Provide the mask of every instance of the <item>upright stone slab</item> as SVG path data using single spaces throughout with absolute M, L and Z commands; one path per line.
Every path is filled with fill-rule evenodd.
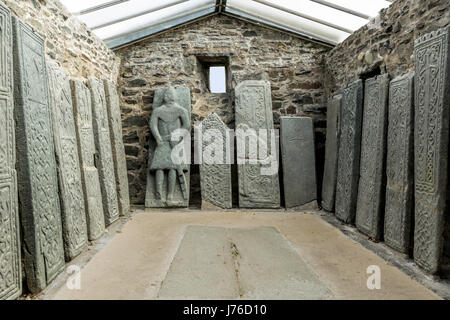
M 19 225 L 19 216 L 17 200 L 17 183 L 15 167 L 16 154 L 15 145 L 15 132 L 13 96 L 13 71 L 11 17 L 10 11 L 4 4 L 0 2 L 0 55 L 2 58 L 0 61 L 0 300 L 17 298 L 21 294 L 22 286 Z
M 85 208 L 84 204 L 77 139 L 75 129 L 70 85 L 67 73 L 63 70 L 54 62 L 47 62 L 47 71 L 49 79 L 49 102 L 52 115 L 53 125 L 52 123 L 57 164 L 60 201 L 62 217 L 63 235 L 65 253 L 66 261 L 70 261 L 83 251 L 87 244 L 87 232 Z
M 190 165 L 185 163 L 174 163 L 171 157 L 175 147 L 179 152 L 174 153 L 181 156 L 190 154 L 190 147 L 183 148 L 184 144 L 175 141 L 171 141 L 172 134 L 178 129 L 184 129 L 190 133 L 191 123 L 191 104 L 190 89 L 186 87 L 168 87 L 155 89 L 152 114 L 150 121 L 150 128 L 152 133 L 149 142 L 147 184 L 145 204 L 146 207 L 188 207 L 189 203 L 190 175 Z M 187 137 L 188 140 L 182 140 L 190 144 L 190 137 Z M 190 157 L 187 159 L 190 163 Z
M 106 100 L 103 82 L 99 79 L 89 76 L 88 83 L 91 93 L 91 102 L 93 114 L 93 121 L 94 137 L 96 149 L 96 164 L 99 174 L 102 193 L 103 208 L 105 219 L 105 225 L 108 226 L 119 219 L 119 210 L 113 159 L 109 127 L 108 120 Z
M 450 56 L 449 52 L 450 36 L 450 26 L 443 29 L 427 34 L 415 41 L 414 55 L 415 63 L 415 125 L 414 129 L 415 171 L 415 220 L 414 243 L 414 259 L 419 266 L 432 273 L 438 272 L 442 255 L 443 243 L 444 216 L 445 210 L 447 179 L 450 94 Z
M 411 244 L 411 227 L 413 180 L 413 94 L 414 73 L 412 72 L 402 76 L 398 77 L 391 81 L 390 85 L 389 96 L 387 155 L 386 171 L 387 175 L 385 216 L 384 231 L 384 240 L 387 245 L 403 253 L 408 254 Z
M 23 246 L 25 269 L 28 286 L 31 292 L 36 293 L 40 291 L 62 271 L 65 263 L 62 230 L 61 214 L 59 201 L 56 163 L 48 95 L 48 83 L 43 39 L 39 36 L 27 25 L 13 17 L 14 52 L 15 106 L 18 182 L 23 238 Z
M 274 132 L 271 95 L 270 83 L 266 81 L 247 80 L 240 83 L 235 89 L 236 95 L 236 128 L 242 132 L 252 132 L 260 137 L 256 140 L 250 143 L 246 137 L 244 143 L 237 143 L 239 188 L 239 206 L 245 208 L 279 208 L 280 204 L 280 196 L 278 170 L 277 147 L 272 145 L 271 140 L 275 141 Z M 256 159 L 255 155 L 251 156 L 251 144 L 257 144 L 259 149 L 262 145 L 260 142 L 265 140 L 259 134 L 266 132 L 267 138 L 266 142 L 267 146 L 266 158 L 257 160 L 256 163 L 251 160 Z
M 322 198 L 321 205 L 326 211 L 334 212 L 335 204 L 336 186 L 337 178 L 338 156 L 340 128 L 340 114 L 342 98 L 340 94 L 328 100 L 327 113 L 327 129 L 326 136 L 325 155 L 324 172 L 322 188 Z
M 353 223 L 355 219 L 358 188 L 360 163 L 360 152 L 362 113 L 363 105 L 363 84 L 361 80 L 357 80 L 345 88 L 343 92 L 341 111 L 341 130 L 338 157 L 338 168 L 336 194 L 335 213 L 337 218 L 347 223 Z
M 385 166 L 387 123 L 387 107 L 388 101 L 389 79 L 388 74 L 384 74 L 377 77 L 366 80 L 364 94 L 364 103 L 361 146 L 360 173 L 357 204 L 356 221 L 357 229 L 375 240 L 380 240 L 383 229 L 383 218 L 385 203 Z
M 285 204 L 286 208 L 290 208 L 313 204 L 317 208 L 317 193 L 316 176 L 315 159 L 314 136 L 312 119 L 307 117 L 280 117 L 281 135 L 281 155 L 283 167 L 283 176 Z
M 92 118 L 92 114 L 91 95 L 89 90 L 80 80 L 72 79 L 71 84 L 73 107 L 78 143 L 78 151 L 80 158 L 81 174 L 85 208 L 87 221 L 88 237 L 91 241 L 98 239 L 105 232 L 105 219 L 103 209 L 102 197 L 98 171 L 95 166 L 94 157 L 96 152 L 95 147 Z
M 201 142 L 202 162 L 200 165 L 200 176 L 202 203 L 202 208 L 210 208 L 210 205 L 221 208 L 232 208 L 232 192 L 231 169 L 231 160 L 233 156 L 231 149 L 230 133 L 228 128 L 222 121 L 217 114 L 213 112 L 201 122 Z
M 119 99 L 114 83 L 108 80 L 104 80 L 104 85 L 106 97 L 110 132 L 111 141 L 114 164 L 118 198 L 119 204 L 120 215 L 124 215 L 128 214 L 130 210 L 129 187 L 128 182 L 127 169 L 123 139 L 121 113 Z

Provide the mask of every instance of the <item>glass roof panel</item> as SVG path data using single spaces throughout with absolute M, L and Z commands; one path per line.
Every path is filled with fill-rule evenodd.
M 315 37 L 320 40 L 332 43 L 338 43 L 342 41 L 350 35 L 350 33 L 339 30 L 286 12 L 278 9 L 273 8 L 255 1 L 239 0 L 227 0 L 227 11 L 234 13 L 232 9 L 237 9 L 237 10 L 257 18 L 261 18 L 277 25 L 283 28 L 287 28 L 294 31 Z
M 86 14 L 79 16 L 80 20 L 86 23 L 92 29 L 94 29 L 113 22 L 145 14 L 150 11 L 155 11 L 189 1 L 189 0 L 154 1 L 142 0 L 130 0 L 125 2 Z
M 111 0 L 75 0 L 77 1 L 71 0 L 60 0 L 60 1 L 70 12 L 74 13 L 78 13 L 84 10 L 99 6 L 111 2 Z
M 94 33 L 102 39 L 109 39 L 136 31 L 174 19 L 182 15 L 186 15 L 192 12 L 205 8 L 210 8 L 215 6 L 215 1 L 209 0 L 191 0 L 177 5 L 146 14 L 98 29 L 94 30 Z
M 274 27 L 297 33 L 304 36 L 333 44 L 341 42 L 353 32 L 368 22 L 368 18 L 376 16 L 381 9 L 389 6 L 391 1 L 381 0 L 235 0 L 227 0 L 225 12 L 245 19 L 259 22 Z M 139 36 L 161 31 L 168 29 L 182 23 L 213 13 L 216 7 L 216 0 L 175 0 L 159 1 L 137 0 L 60 0 L 65 6 L 98 35 L 102 39 L 115 45 L 125 44 L 129 40 L 135 41 Z

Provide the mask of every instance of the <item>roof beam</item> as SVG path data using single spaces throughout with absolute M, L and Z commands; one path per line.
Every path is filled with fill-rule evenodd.
M 188 0 L 179 0 L 174 2 L 170 3 L 163 4 L 155 8 L 154 8 L 140 12 L 139 13 L 126 16 L 117 19 L 113 19 L 107 22 L 95 25 L 90 26 L 90 29 L 93 30 L 99 29 L 105 27 L 131 19 L 135 18 L 161 10 L 183 3 L 190 1 Z
M 231 6 L 227 6 L 227 10 L 223 12 L 223 14 L 242 20 L 248 22 L 259 25 L 266 28 L 291 34 L 297 37 L 329 47 L 335 47 L 337 44 L 337 42 L 307 32 L 295 30 L 290 27 L 285 25 L 278 22 L 274 22 L 269 20 L 263 19 L 247 13 L 241 10 Z
M 144 39 L 154 35 L 159 34 L 168 30 L 171 29 L 180 27 L 208 17 L 217 14 L 216 10 L 216 6 L 212 6 L 206 8 L 204 7 L 189 13 L 185 13 L 177 15 L 170 20 L 166 21 L 144 28 L 140 30 L 137 30 L 104 40 L 109 48 L 113 49 L 117 49 Z
M 354 31 L 338 25 L 328 22 L 324 20 L 307 15 L 275 4 L 267 1 L 265 0 L 253 0 L 251 1 L 256 2 L 270 7 L 278 10 L 283 11 L 296 16 L 315 22 L 347 33 L 352 34 Z
M 349 8 L 341 6 L 331 2 L 324 0 L 310 0 L 310 1 L 329 7 L 346 13 L 357 16 L 364 19 L 369 20 L 372 18 L 370 16 L 357 11 L 355 11 Z
M 112 0 L 96 6 L 90 7 L 81 11 L 72 13 L 74 15 L 78 15 L 76 16 L 83 15 L 97 11 L 113 6 L 120 4 L 124 2 L 131 1 L 129 0 Z

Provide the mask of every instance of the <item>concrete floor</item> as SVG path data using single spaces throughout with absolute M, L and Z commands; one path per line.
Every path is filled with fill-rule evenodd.
M 438 296 L 357 242 L 351 239 L 313 213 L 275 211 L 246 211 L 154 210 L 135 209 L 131 216 L 123 223 L 110 228 L 108 240 L 93 245 L 91 250 L 69 263 L 81 266 L 81 289 L 71 291 L 66 285 L 67 274 L 62 276 L 38 298 L 43 299 L 173 299 L 194 298 L 207 299 L 387 299 L 440 299 Z M 367 268 L 372 265 L 380 266 L 381 274 L 381 289 L 369 290 L 367 286 Z

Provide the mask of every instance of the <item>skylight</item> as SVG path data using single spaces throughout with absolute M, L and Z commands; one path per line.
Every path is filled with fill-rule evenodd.
M 65 6 L 90 28 L 98 36 L 113 48 L 122 46 L 168 29 L 212 15 L 221 13 L 252 22 L 260 23 L 326 44 L 333 45 L 340 43 L 352 33 L 364 25 L 382 9 L 390 5 L 392 1 L 380 0 L 226 0 L 179 0 L 159 1 L 137 0 L 60 0 Z

